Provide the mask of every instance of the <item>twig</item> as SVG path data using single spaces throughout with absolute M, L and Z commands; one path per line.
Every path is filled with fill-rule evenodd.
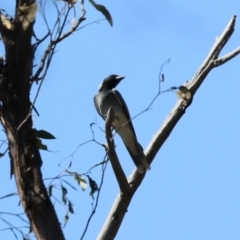
M 48 33 L 41 39 L 39 39 L 35 38 L 37 39 L 36 43 L 33 44 L 33 45 L 34 53 L 35 51 L 40 44 L 47 39 L 47 36 L 48 38 L 50 34 L 49 30 Z
M 0 218 L 3 222 L 9 226 L 9 229 L 7 230 L 11 230 L 16 238 L 16 232 L 15 234 L 14 230 L 18 232 L 23 236 L 27 236 L 28 235 L 24 234 L 22 230 L 21 231 L 21 227 L 22 229 L 24 228 L 28 228 L 29 230 L 30 226 L 24 226 L 18 227 L 20 226 L 16 227 L 12 224 L 12 223 L 1 217 Z M 8 229 L 3 229 L 6 230 Z
M 102 172 L 101 181 L 99 186 L 97 195 L 95 205 L 93 208 L 91 213 L 87 221 L 87 223 L 81 237 L 80 236 L 80 240 L 82 240 L 84 237 L 86 233 L 89 226 L 91 220 L 96 211 L 98 205 L 100 194 L 104 180 L 105 172 L 107 166 L 107 162 L 106 164 L 102 165 Z
M 93 130 L 92 127 L 95 123 L 91 123 L 90 126 L 91 131 L 92 135 L 92 139 L 86 141 L 78 145 L 74 151 L 67 157 L 66 157 L 58 164 L 59 166 L 62 162 L 71 157 L 73 157 L 73 156 L 78 150 L 78 149 L 84 145 L 88 144 L 89 142 L 93 142 L 103 147 L 104 147 L 105 151 L 106 150 L 106 146 L 103 144 L 99 142 L 95 139 L 95 135 Z M 92 166 L 91 170 L 93 168 Z
M 6 198 L 13 196 L 17 196 L 18 194 L 18 192 L 13 192 L 15 193 L 12 193 L 5 195 L 1 197 L 0 196 L 0 200 Z
M 159 85 L 158 87 L 158 91 L 156 95 L 144 110 L 143 110 L 137 114 L 129 120 L 123 124 L 116 130 L 116 133 L 125 125 L 129 122 L 136 118 L 142 114 L 150 110 L 151 108 L 151 107 L 159 96 L 164 93 L 176 90 L 177 89 L 179 88 L 175 87 L 172 87 L 166 90 L 162 91 L 161 90 L 161 82 L 165 81 L 164 80 L 164 75 L 162 73 L 163 67 L 170 62 L 170 59 L 169 59 L 163 63 L 160 68 L 159 77 L 159 82 L 158 80 Z
M 0 212 L 0 215 L 7 215 L 14 216 L 18 218 L 24 222 L 28 224 L 30 223 L 25 219 L 21 216 L 23 215 L 26 216 L 25 213 L 16 213 L 4 212 Z

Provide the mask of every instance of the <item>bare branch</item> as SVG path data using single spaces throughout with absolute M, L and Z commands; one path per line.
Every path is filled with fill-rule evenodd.
M 236 56 L 240 53 L 240 47 L 238 47 L 238 48 L 229 53 L 225 55 L 220 58 L 219 58 L 214 62 L 215 66 L 219 66 L 225 63 L 230 60 Z
M 108 153 L 112 167 L 119 185 L 121 193 L 123 194 L 127 194 L 131 193 L 131 190 L 124 172 L 120 164 L 117 154 L 116 154 L 114 141 L 111 129 L 112 125 L 112 123 L 114 120 L 114 110 L 111 106 L 107 113 L 105 129 L 106 129 L 106 137 L 108 145 Z
M 219 61 L 216 58 L 216 54 L 215 54 L 218 49 L 222 50 L 224 45 L 226 44 L 232 34 L 233 33 L 236 19 L 236 16 L 234 15 L 220 36 L 215 43 L 213 47 L 205 60 L 199 70 L 190 82 L 186 84 L 186 86 L 191 92 L 193 96 L 197 90 L 200 86 L 208 74 L 213 68 L 218 66 L 222 64 L 216 65 L 214 64 Z M 235 56 L 240 53 L 239 52 L 238 50 L 234 55 Z M 220 53 L 221 52 L 217 52 L 217 57 Z M 221 60 L 221 59 L 222 58 L 218 59 Z
M 210 60 L 216 59 L 219 55 L 221 51 L 231 36 L 234 31 L 235 22 L 236 20 L 236 16 L 234 15 L 228 24 L 225 28 L 223 32 L 220 37 L 217 38 L 205 61 L 203 63 L 201 67 L 200 66 L 200 71 L 208 65 Z
M 226 61 L 224 62 L 222 58 L 216 59 L 234 31 L 236 16 L 233 16 L 231 20 L 221 35 L 218 39 L 209 53 L 206 59 L 201 66 L 191 81 L 184 86 L 191 92 L 192 97 L 196 92 L 210 71 L 215 67 L 220 65 L 231 59 L 240 53 L 239 48 L 233 52 L 226 55 L 225 58 Z M 128 179 L 128 182 L 131 183 L 132 195 L 122 197 L 121 193 L 118 194 L 102 229 L 97 238 L 98 240 L 109 239 L 109 240 L 113 239 L 116 235 L 130 203 L 133 195 L 140 185 L 146 174 L 140 174 L 135 169 Z M 178 122 L 184 114 L 187 108 L 191 105 L 192 98 L 188 100 L 190 101 L 181 100 L 183 99 L 178 100 L 176 104 L 164 122 L 161 127 L 153 137 L 145 151 L 145 154 L 147 158 L 149 163 L 151 163 L 159 150 L 170 134 Z M 216 61 L 220 61 L 222 63 L 216 66 Z

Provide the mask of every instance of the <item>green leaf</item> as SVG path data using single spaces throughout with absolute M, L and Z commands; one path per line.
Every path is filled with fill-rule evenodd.
M 50 185 L 49 190 L 48 188 L 49 196 L 52 196 L 52 191 L 53 185 Z
M 80 186 L 84 192 L 84 190 L 85 190 L 87 186 L 87 182 L 86 181 L 82 176 L 82 175 L 75 173 L 74 174 L 74 178 Z
M 52 134 L 44 130 L 39 130 L 33 129 L 37 138 L 47 139 L 51 140 L 49 139 L 56 139 Z
M 68 214 L 67 213 L 64 217 L 64 223 L 63 227 L 65 227 L 67 223 L 69 218 Z
M 88 175 L 87 175 L 89 182 L 89 184 L 91 189 L 90 196 L 94 197 L 93 196 L 96 191 L 98 191 L 98 186 L 96 182 Z
M 74 210 L 73 209 L 72 204 L 69 200 L 68 202 L 68 209 L 70 213 L 74 214 Z
M 99 11 L 103 14 L 111 26 L 113 26 L 113 21 L 110 13 L 106 8 L 106 7 L 100 4 L 95 3 L 94 0 L 89 0 L 90 3 Z
M 61 185 L 62 191 L 62 200 L 66 206 L 67 200 L 67 196 L 66 198 L 67 193 L 68 193 L 66 188 Z
M 69 169 L 71 167 L 72 163 L 72 162 L 71 160 L 67 169 Z
M 38 149 L 44 150 L 48 150 L 47 145 L 43 144 L 41 139 L 37 138 L 36 141 L 36 142 Z

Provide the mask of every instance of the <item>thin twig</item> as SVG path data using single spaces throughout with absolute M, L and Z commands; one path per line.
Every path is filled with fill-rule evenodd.
M 69 158 L 72 158 L 74 154 L 78 151 L 78 149 L 84 145 L 89 144 L 87 143 L 93 142 L 103 147 L 104 147 L 105 151 L 106 150 L 106 146 L 103 144 L 99 142 L 95 139 L 95 135 L 93 130 L 92 127 L 94 124 L 95 126 L 95 123 L 91 123 L 90 126 L 91 131 L 92 135 L 92 139 L 91 139 L 79 144 L 76 148 L 69 156 L 64 158 L 59 164 L 60 166 L 62 163 L 62 162 Z
M 86 233 L 89 226 L 91 220 L 96 211 L 98 204 L 101 190 L 103 185 L 105 173 L 107 165 L 107 163 L 102 165 L 102 172 L 101 181 L 99 186 L 97 195 L 95 205 L 93 208 L 91 213 L 88 219 L 84 230 L 80 238 L 80 240 L 82 240 L 84 237 Z M 105 157 L 104 160 L 106 157 L 105 155 Z
M 159 83 L 158 90 L 158 91 L 156 95 L 148 105 L 145 109 L 140 112 L 132 117 L 132 118 L 123 124 L 117 129 L 116 128 L 116 133 L 124 126 L 129 122 L 146 112 L 150 110 L 152 105 L 153 105 L 157 98 L 162 94 L 167 93 L 165 92 L 170 92 L 175 90 L 179 88 L 175 87 L 172 87 L 166 90 L 162 91 L 161 90 L 161 82 L 165 81 L 164 80 L 164 75 L 162 73 L 163 67 L 170 62 L 170 59 L 168 59 L 161 65 L 159 74 L 159 78 L 158 85 Z
M 18 194 L 18 192 L 13 192 L 15 193 L 12 193 L 5 195 L 1 197 L 0 196 L 0 200 L 6 198 L 13 196 L 17 196 Z

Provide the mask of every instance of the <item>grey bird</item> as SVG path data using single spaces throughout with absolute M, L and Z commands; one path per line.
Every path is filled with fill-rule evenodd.
M 114 89 L 124 77 L 113 74 L 103 80 L 100 86 L 97 94 L 94 98 L 95 107 L 99 115 L 105 120 L 107 116 L 106 116 L 109 109 L 112 105 L 115 113 L 113 124 L 112 122 L 113 127 L 122 139 L 129 153 L 139 172 L 142 173 L 146 171 L 146 170 L 150 170 L 150 167 L 143 152 L 142 146 L 138 143 L 136 135 L 131 119 L 127 106 L 123 98 L 119 92 Z

